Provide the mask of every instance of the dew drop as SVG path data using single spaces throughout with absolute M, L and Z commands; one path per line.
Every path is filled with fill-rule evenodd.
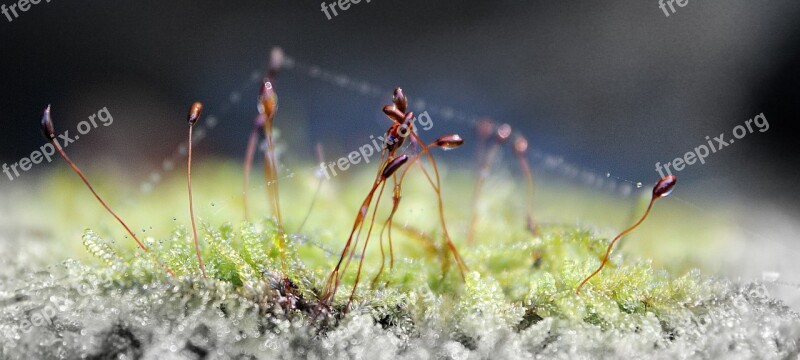
M 218 119 L 216 118 L 217 117 L 212 115 L 208 117 L 206 121 L 206 124 L 209 129 L 213 129 L 217 124 L 218 123 Z
M 607 172 L 605 175 L 607 178 L 610 178 L 611 174 Z
M 641 182 L 637 182 L 636 185 L 637 188 L 641 188 L 643 185 Z
M 174 168 L 174 164 L 172 160 L 167 159 L 163 161 L 162 166 L 163 170 L 168 171 L 172 170 Z

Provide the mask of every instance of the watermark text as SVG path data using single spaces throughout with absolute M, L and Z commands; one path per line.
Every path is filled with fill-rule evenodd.
M 40 147 L 39 149 L 34 151 L 29 155 L 10 165 L 7 163 L 2 163 L 2 171 L 8 178 L 11 181 L 21 176 L 21 172 L 28 172 L 33 166 L 42 163 L 45 159 L 49 164 L 56 152 L 54 145 L 49 142 Z M 86 120 L 79 122 L 76 129 L 79 134 L 71 137 L 68 129 L 52 140 L 59 143 L 62 148 L 65 148 L 80 138 L 80 135 L 88 134 L 91 130 L 99 127 L 98 122 L 104 126 L 110 126 L 113 122 L 113 118 L 106 106 L 90 116 Z
M 655 169 L 663 179 L 665 174 L 671 176 L 673 170 L 676 172 L 682 171 L 687 165 L 692 165 L 698 162 L 705 165 L 706 157 L 719 151 L 734 143 L 736 139 L 741 139 L 749 134 L 754 133 L 756 129 L 761 133 L 766 132 L 769 128 L 769 124 L 767 119 L 763 112 L 762 113 L 733 128 L 732 134 L 734 139 L 726 139 L 726 134 L 722 133 L 715 137 L 706 136 L 707 144 L 703 144 L 686 153 L 682 157 L 678 157 L 673 160 L 662 165 L 661 162 L 656 162 Z

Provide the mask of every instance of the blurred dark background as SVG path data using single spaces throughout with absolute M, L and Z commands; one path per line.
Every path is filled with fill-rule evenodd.
M 115 161 L 129 167 L 130 175 L 143 178 L 173 152 L 186 133 L 185 113 L 192 100 L 204 101 L 207 113 L 220 114 L 218 124 L 199 148 L 200 156 L 219 155 L 240 158 L 255 109 L 256 84 L 249 81 L 255 70 L 264 69 L 271 46 L 279 45 L 295 60 L 388 89 L 402 85 L 410 98 L 449 106 L 471 116 L 487 115 L 510 124 L 530 138 L 532 146 L 599 173 L 648 182 L 656 180 L 654 162 L 668 162 L 723 132 L 729 135 L 733 127 L 763 112 L 769 121 L 769 131 L 751 135 L 679 173 L 682 182 L 697 186 L 708 198 L 736 196 L 748 201 L 798 206 L 797 116 L 800 92 L 800 1 L 693 0 L 667 18 L 654 0 L 588 2 L 522 1 L 363 1 L 328 21 L 317 2 L 281 1 L 55 1 L 34 5 L 11 22 L 0 16 L 0 124 L 0 162 L 14 163 L 43 144 L 38 125 L 41 110 L 51 102 L 57 130 L 74 132 L 77 123 L 106 106 L 114 117 L 114 125 L 97 129 L 68 148 L 78 162 Z M 342 156 L 387 128 L 379 109 L 390 99 L 363 96 L 294 69 L 283 72 L 277 81 L 282 111 L 275 125 L 284 131 L 290 155 L 311 160 L 315 142 L 323 142 L 331 158 Z M 469 140 L 474 135 L 468 123 L 434 117 L 432 135 L 459 131 Z M 40 166 L 20 179 L 33 179 L 35 172 L 66 166 L 60 162 Z M 469 159 L 473 152 L 465 151 L 451 156 Z M 11 182 L 0 176 L 0 190 Z

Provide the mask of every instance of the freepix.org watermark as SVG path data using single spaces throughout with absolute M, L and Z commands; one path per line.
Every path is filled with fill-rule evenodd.
M 35 328 L 43 326 L 52 326 L 54 317 L 58 314 L 58 310 L 55 304 L 51 303 L 48 303 L 40 309 L 29 312 L 26 318 L 22 318 L 19 323 L 8 328 L 5 328 L 2 335 L 7 338 L 13 339 L 18 334 L 22 333 L 27 334 Z
M 43 1 L 47 3 L 51 3 L 51 0 L 19 0 L 15 2 L 8 6 L 5 4 L 0 5 L 0 12 L 5 15 L 6 19 L 10 22 L 19 17 L 19 13 L 16 11 L 18 10 L 23 13 L 28 11 L 31 7 L 31 5 L 37 5 Z
M 62 298 L 56 299 L 52 297 L 43 305 L 25 312 L 25 316 L 16 319 L 16 323 L 0 329 L 0 335 L 8 339 L 19 338 L 20 335 L 25 334 L 42 327 L 52 327 L 62 312 L 69 308 L 71 300 L 66 298 Z M 79 298 L 84 298 L 95 295 L 104 290 L 115 286 L 115 279 L 111 272 L 101 272 L 90 274 L 83 280 L 79 283 L 74 285 L 74 290 Z M 56 279 L 56 282 L 68 280 L 66 276 Z M 133 304 L 128 304 L 136 307 L 143 306 L 144 303 L 137 303 Z
M 2 164 L 2 171 L 8 178 L 11 181 L 21 176 L 21 172 L 27 172 L 35 165 L 41 164 L 45 159 L 48 163 L 52 161 L 52 156 L 55 155 L 56 150 L 52 143 L 47 142 L 38 149 L 34 151 L 29 155 L 10 165 L 7 163 Z M 81 121 L 77 126 L 78 135 L 71 137 L 68 129 L 52 140 L 60 144 L 62 148 L 66 148 L 72 143 L 79 139 L 81 135 L 86 135 L 93 129 L 98 128 L 100 123 L 104 126 L 110 126 L 113 122 L 113 118 L 108 109 L 105 107 L 88 117 L 88 120 Z
M 393 140 L 382 136 L 375 137 L 374 135 L 370 135 L 370 142 L 359 147 L 357 151 L 350 152 L 347 156 L 339 158 L 337 161 L 326 164 L 321 162 L 320 166 L 320 170 L 327 179 L 331 179 L 331 174 L 336 177 L 338 174 L 336 168 L 343 172 L 349 169 L 351 165 L 355 165 L 362 162 L 369 163 L 372 156 L 380 154 L 385 145 L 391 145 Z M 398 131 L 399 135 L 404 138 L 409 136 L 412 130 L 419 126 L 426 131 L 430 130 L 433 126 L 433 121 L 426 110 L 410 121 L 412 126 L 402 125 Z
M 734 143 L 735 141 L 755 132 L 757 130 L 762 133 L 769 129 L 769 124 L 767 119 L 763 112 L 762 113 L 733 128 L 732 134 L 734 139 L 725 140 L 726 133 L 722 133 L 712 139 L 708 136 L 705 137 L 707 144 L 700 145 L 696 147 L 691 151 L 685 153 L 683 157 L 678 157 L 671 161 L 662 165 L 660 162 L 656 162 L 655 169 L 662 178 L 666 175 L 664 174 L 671 176 L 673 170 L 676 172 L 682 171 L 687 165 L 692 165 L 699 161 L 703 165 L 706 159 L 709 155 L 717 152 Z
M 338 16 L 337 7 L 338 5 L 339 10 L 344 11 L 348 10 L 353 4 L 358 4 L 363 0 L 338 0 L 332 2 L 328 5 L 325 1 L 321 3 L 321 11 L 324 13 L 328 20 L 332 19 L 331 13 L 333 17 Z M 371 0 L 364 0 L 367 4 L 371 2 Z
M 659 8 L 663 11 L 666 17 L 670 17 L 670 14 L 675 14 L 677 11 L 676 4 L 680 7 L 685 7 L 688 3 L 689 0 L 658 0 Z M 669 12 L 668 9 L 666 9 L 669 8 Z

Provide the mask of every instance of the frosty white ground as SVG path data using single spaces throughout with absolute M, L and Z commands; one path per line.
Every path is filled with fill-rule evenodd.
M 712 303 L 678 327 L 667 328 L 653 316 L 617 329 L 605 330 L 590 324 L 554 318 L 547 318 L 528 325 L 510 324 L 505 319 L 489 314 L 477 313 L 454 326 L 433 312 L 420 323 L 401 323 L 389 327 L 376 321 L 377 309 L 359 305 L 334 330 L 321 334 L 302 317 L 283 318 L 279 311 L 265 316 L 254 311 L 251 303 L 232 295 L 225 286 L 198 287 L 186 281 L 171 283 L 158 282 L 122 287 L 106 286 L 86 276 L 85 267 L 74 261 L 34 272 L 9 256 L 3 256 L 0 288 L 0 358 L 96 358 L 145 359 L 260 358 L 308 359 L 347 358 L 380 359 L 469 359 L 492 358 L 520 359 L 553 358 L 573 359 L 581 358 L 796 358 L 800 353 L 800 316 L 778 301 L 771 299 L 765 287 L 760 283 L 732 284 Z M 28 332 L 18 331 L 18 324 L 46 306 L 54 306 L 59 310 L 50 323 L 34 327 Z M 269 286 L 252 291 L 269 294 Z

